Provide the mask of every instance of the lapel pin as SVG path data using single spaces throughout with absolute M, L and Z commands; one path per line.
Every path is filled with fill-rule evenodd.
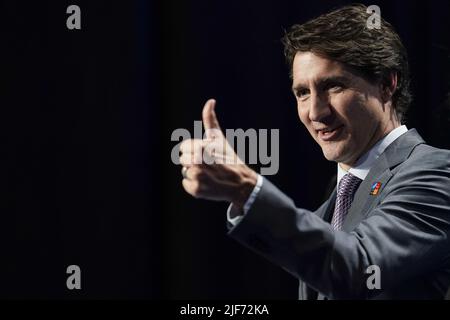
M 377 195 L 382 184 L 380 183 L 382 182 L 376 182 L 372 184 L 371 188 L 370 195 Z

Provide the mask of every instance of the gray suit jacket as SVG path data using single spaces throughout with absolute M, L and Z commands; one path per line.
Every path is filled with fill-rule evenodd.
M 300 299 L 443 299 L 450 282 L 450 151 L 427 146 L 414 128 L 393 142 L 377 160 L 356 192 L 352 205 L 345 219 L 342 231 L 334 231 L 329 222 L 333 213 L 336 195 L 335 189 L 330 198 L 315 212 L 295 207 L 294 202 L 266 179 L 251 209 L 237 225 L 231 228 L 229 235 L 283 268 L 300 280 Z M 372 272 L 367 273 L 367 268 L 372 265 L 380 267 L 381 289 L 369 289 L 366 282 Z M 370 195 L 372 185 L 380 181 L 381 187 L 377 195 Z

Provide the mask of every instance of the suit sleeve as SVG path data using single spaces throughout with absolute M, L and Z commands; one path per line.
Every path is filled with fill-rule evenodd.
M 444 259 L 449 258 L 450 202 L 450 159 L 444 157 L 437 166 L 435 160 L 430 159 L 421 161 L 421 166 L 406 166 L 396 174 L 385 188 L 383 199 L 352 232 L 337 231 L 310 210 L 296 208 L 292 200 L 284 194 L 266 179 L 252 207 L 239 224 L 230 230 L 230 236 L 283 268 L 306 283 L 312 288 L 333 299 L 363 299 L 370 298 L 407 280 L 429 271 L 443 263 Z M 381 290 L 369 290 L 366 283 L 368 275 L 365 270 L 372 265 L 378 266 L 381 273 Z

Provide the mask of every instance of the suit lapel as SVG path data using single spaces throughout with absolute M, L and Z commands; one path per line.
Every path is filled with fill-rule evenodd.
M 392 177 L 391 169 L 400 163 L 404 162 L 409 156 L 414 148 L 419 144 L 424 143 L 424 141 L 420 136 L 415 129 L 412 129 L 397 139 L 382 153 L 373 166 L 364 180 L 358 188 L 351 206 L 342 226 L 342 230 L 348 232 L 352 231 L 365 217 L 369 210 L 382 192 L 386 185 Z M 379 184 L 379 188 L 376 194 L 371 194 L 375 184 Z
M 353 230 L 365 217 L 368 208 L 376 201 L 378 196 L 382 191 L 386 184 L 392 176 L 391 172 L 384 156 L 381 155 L 375 166 L 369 172 L 369 173 L 358 188 L 351 206 L 342 226 L 342 230 L 348 232 Z M 371 195 L 372 185 L 379 183 L 380 187 L 376 195 Z

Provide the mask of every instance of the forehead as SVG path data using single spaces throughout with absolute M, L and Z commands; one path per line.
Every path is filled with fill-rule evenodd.
M 292 70 L 293 82 L 293 86 L 307 84 L 312 81 L 314 82 L 326 78 L 338 76 L 351 78 L 352 74 L 347 70 L 342 63 L 319 56 L 311 52 L 297 52 L 294 58 Z

